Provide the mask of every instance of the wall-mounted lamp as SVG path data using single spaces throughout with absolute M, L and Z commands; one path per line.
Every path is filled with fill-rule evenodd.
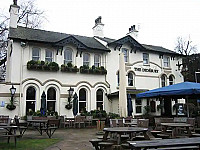
M 67 109 L 71 109 L 72 108 L 71 99 L 73 96 L 74 88 L 69 87 L 71 88 L 68 90 L 69 97 L 68 98 L 68 104 L 64 107 Z
M 11 88 L 10 87 L 11 97 L 11 101 L 13 101 L 13 98 L 15 94 L 16 90 L 16 88 L 14 88 L 13 84 Z

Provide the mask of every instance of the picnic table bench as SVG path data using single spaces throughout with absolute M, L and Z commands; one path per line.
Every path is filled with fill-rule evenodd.
M 198 149 L 200 145 L 200 137 L 196 137 L 194 138 L 187 138 L 171 139 L 154 140 L 150 141 L 128 141 L 128 142 L 132 149 L 136 150 L 147 149 L 153 149 L 151 148 L 160 149 L 178 149 L 193 149 L 197 148 Z

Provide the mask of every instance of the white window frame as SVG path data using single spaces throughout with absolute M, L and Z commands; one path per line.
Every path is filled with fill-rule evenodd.
M 124 48 L 123 47 L 122 51 L 124 55 L 124 60 L 126 64 L 129 60 L 129 53 L 128 49 Z
M 136 114 L 142 114 L 143 113 L 142 106 L 142 99 L 138 99 L 136 100 L 135 98 L 135 110 Z M 142 112 L 137 112 L 137 107 L 140 107 L 141 111 Z M 137 104 L 136 102 L 137 100 L 141 102 L 141 104 Z
M 86 100 L 84 101 L 80 101 L 80 99 L 78 100 L 78 113 L 82 113 L 79 111 L 80 110 L 80 106 L 79 103 L 85 103 L 85 110 L 87 111 L 88 110 L 87 105 L 87 101 L 88 97 L 87 90 L 86 88 L 81 88 L 79 91 L 79 98 L 80 96 L 80 90 L 83 89 L 85 90 L 86 98 Z
M 37 91 L 35 87 L 33 86 L 28 86 L 26 89 L 26 98 L 25 96 L 26 100 L 26 105 L 25 112 L 27 107 L 27 102 L 34 102 L 35 108 L 35 112 L 36 110 L 36 101 Z M 30 87 L 34 88 L 35 92 L 35 99 L 31 100 L 27 99 L 27 91 Z M 27 113 L 26 111 L 25 113 Z
M 134 86 L 134 76 L 133 72 L 129 72 L 128 75 L 128 86 Z M 129 74 L 132 74 L 132 80 L 130 77 L 129 79 Z M 132 85 L 130 85 L 130 81 L 132 81 Z
M 83 65 L 90 66 L 90 54 L 88 53 L 83 53 Z M 86 58 L 85 60 L 86 56 L 88 56 L 87 60 Z
M 167 86 L 167 77 L 164 73 L 161 77 L 161 87 L 163 87 Z M 164 84 L 164 85 L 163 86 L 163 84 Z
M 103 89 L 98 89 L 96 92 L 96 109 L 98 109 L 97 106 L 98 106 L 97 103 L 102 103 L 102 110 L 104 110 L 104 93 Z M 103 97 L 102 101 L 98 101 L 97 98 L 97 94 L 98 90 L 101 90 L 102 92 L 102 97 L 103 95 L 102 99 Z
M 56 110 L 56 99 L 52 100 L 49 100 L 48 97 L 49 96 L 47 96 L 47 98 L 46 103 L 47 101 L 46 106 L 46 110 L 47 108 L 48 102 L 55 102 L 55 112 Z M 48 95 L 48 91 L 50 88 L 53 88 L 55 91 L 55 95 L 56 93 L 55 98 L 57 98 L 57 92 L 55 88 L 54 87 L 49 87 L 47 90 L 47 94 Z
M 169 77 L 169 85 L 173 85 L 174 83 L 174 77 L 175 76 L 171 75 Z M 170 78 L 171 76 L 172 80 L 171 82 Z
M 48 49 L 46 49 L 45 52 L 45 61 L 48 62 L 53 62 L 53 51 Z M 51 53 L 51 57 L 47 56 L 47 52 Z
M 94 66 L 96 67 L 100 67 L 101 65 L 101 56 L 99 54 L 95 54 L 94 57 Z M 97 58 L 99 59 L 96 59 Z
M 40 60 L 41 50 L 41 49 L 37 47 L 33 47 L 32 50 L 32 60 L 33 60 L 37 61 Z M 36 55 L 34 56 L 33 54 L 35 50 L 38 50 L 38 55 Z
M 147 53 L 143 53 L 143 65 L 149 65 L 149 54 Z
M 64 64 L 68 65 L 66 64 L 71 63 L 73 62 L 73 51 L 71 49 L 67 48 L 66 50 L 65 48 L 64 55 Z M 69 54 L 71 55 L 71 60 L 70 57 L 68 55 Z M 69 52 L 70 52 L 71 53 L 69 53 Z
M 164 68 L 165 67 L 170 67 L 170 57 L 169 56 L 164 56 L 163 61 Z

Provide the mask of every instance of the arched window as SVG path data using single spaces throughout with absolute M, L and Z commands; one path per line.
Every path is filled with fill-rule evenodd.
M 100 67 L 101 65 L 101 59 L 100 55 L 95 54 L 94 57 L 94 66 L 96 67 Z
M 133 78 L 134 76 L 132 72 L 129 72 L 128 75 L 128 86 L 133 86 Z
M 151 112 L 156 112 L 156 102 L 155 101 L 152 101 L 150 102 Z
M 32 60 L 36 60 L 34 61 L 40 60 L 40 48 L 34 47 L 32 50 Z
M 167 85 L 167 81 L 166 83 L 167 79 L 166 75 L 163 74 L 161 77 L 161 86 L 164 87 Z
M 99 110 L 103 110 L 103 90 L 102 89 L 98 89 L 96 93 L 96 101 L 97 105 L 96 109 Z
M 36 91 L 34 87 L 32 86 L 28 87 L 28 89 L 26 91 L 26 113 L 31 111 L 35 112 L 35 107 L 36 95 Z
M 87 111 L 86 110 L 86 91 L 83 87 L 81 90 L 80 88 L 79 95 L 79 113 Z
M 68 65 L 66 64 L 71 63 L 72 63 L 72 50 L 70 49 L 66 49 L 64 52 L 64 64 Z
M 169 77 L 169 85 L 173 85 L 174 83 L 174 77 L 175 76 L 171 75 Z
M 50 111 L 54 111 L 55 112 L 56 97 L 56 92 L 55 88 L 51 87 L 50 87 L 47 92 L 47 110 Z
M 88 53 L 84 53 L 83 56 L 83 65 L 88 66 L 90 65 L 90 55 Z
M 45 61 L 48 62 L 52 62 L 53 60 L 53 51 L 52 50 L 48 50 L 48 48 L 45 52 Z
M 128 62 L 128 49 L 123 48 L 122 51 L 124 55 L 124 61 L 127 62 Z

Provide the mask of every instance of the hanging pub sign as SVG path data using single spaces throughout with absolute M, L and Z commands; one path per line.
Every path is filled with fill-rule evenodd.
M 137 71 L 141 72 L 145 72 L 158 73 L 158 70 L 156 69 L 148 68 L 144 68 L 134 67 L 134 70 Z

